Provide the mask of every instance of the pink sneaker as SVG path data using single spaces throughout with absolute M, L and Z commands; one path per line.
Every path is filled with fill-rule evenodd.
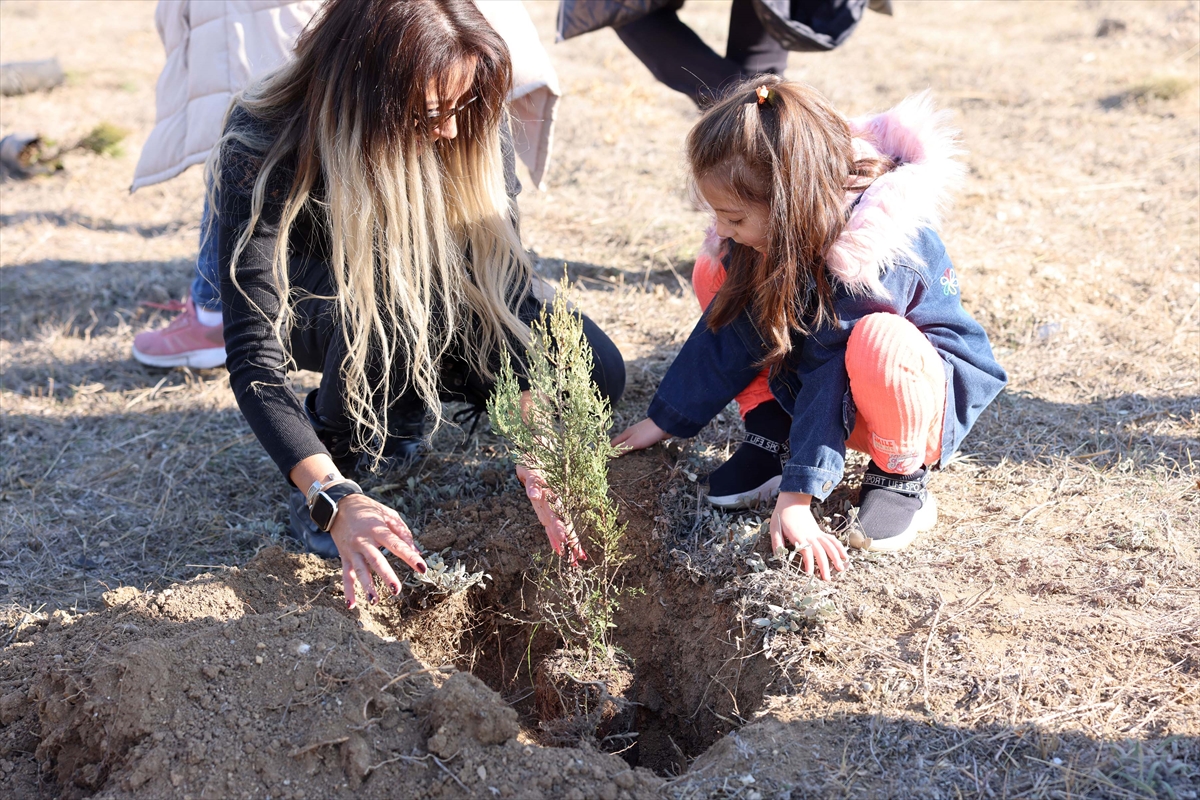
M 154 367 L 167 367 L 186 366 L 198 369 L 206 369 L 218 367 L 224 364 L 226 358 L 222 325 L 202 325 L 197 317 L 195 305 L 189 296 L 185 302 L 158 307 L 182 312 L 166 328 L 140 333 L 134 338 L 133 355 L 139 363 Z

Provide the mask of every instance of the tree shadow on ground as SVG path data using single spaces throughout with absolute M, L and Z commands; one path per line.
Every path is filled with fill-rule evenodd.
M 5 567 L 5 601 L 37 604 L 97 600 L 105 584 L 164 582 L 189 578 L 203 565 L 241 562 L 265 543 L 278 538 L 286 484 L 236 409 L 214 410 L 207 404 L 186 410 L 141 410 L 145 404 L 131 404 L 127 412 L 54 416 L 6 412 L 0 433 L 5 455 L 0 471 L 0 494 L 6 511 L 0 521 L 0 551 Z
M 91 231 L 130 233 L 146 238 L 151 238 L 172 234 L 198 224 L 195 219 L 177 220 L 156 224 L 120 223 L 73 211 L 42 210 L 0 214 L 0 228 L 18 225 L 28 222 L 47 223 L 60 227 L 81 227 Z
M 1046 463 L 1055 458 L 1069 458 L 1101 468 L 1129 461 L 1134 468 L 1158 464 L 1180 469 L 1188 468 L 1200 454 L 1200 439 L 1189 434 L 1200 415 L 1200 396 L 1194 394 L 1178 396 L 1125 393 L 1081 403 L 1063 403 L 1044 400 L 1024 391 L 1004 391 L 984 413 L 963 446 L 962 451 L 976 454 L 984 462 Z
M 564 267 L 569 281 L 590 291 L 611 292 L 624 287 L 636 287 L 647 291 L 661 285 L 671 295 L 691 295 L 690 278 L 693 266 L 691 262 L 659 260 L 644 268 L 604 266 L 557 257 L 543 257 L 531 252 L 536 273 L 546 279 L 557 282 L 563 277 Z
M 769 716 L 725 738 L 694 763 L 689 774 L 677 782 L 680 797 L 717 790 L 731 776 L 754 775 L 754 788 L 761 796 L 894 798 L 1013 797 L 1042 798 L 1145 798 L 1192 797 L 1200 775 L 1200 737 L 1163 734 L 1143 740 L 1112 740 L 1072 730 L 1054 730 L 1033 722 L 1010 724 L 954 724 L 920 715 L 901 717 L 862 713 L 784 722 Z
M 140 325 L 151 316 L 137 305 L 145 301 L 162 302 L 185 295 L 192 278 L 194 259 L 180 258 L 170 260 L 90 262 L 50 259 L 0 267 L 0 338 L 14 344 L 53 332 L 85 338 L 130 324 Z
M 60 400 L 70 399 L 78 393 L 113 392 L 126 392 L 150 387 L 169 392 L 182 385 L 216 381 L 224 384 L 228 382 L 228 375 L 224 367 L 204 370 L 147 367 L 134 360 L 131 353 L 131 341 L 123 339 L 114 342 L 110 339 L 102 342 L 73 341 L 69 347 L 59 343 L 35 350 L 35 357 L 10 362 L 0 376 L 0 389 L 35 397 L 53 397 Z

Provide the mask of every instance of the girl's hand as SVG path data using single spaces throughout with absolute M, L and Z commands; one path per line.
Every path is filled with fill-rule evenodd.
M 352 494 L 338 501 L 338 511 L 330 531 L 342 561 L 343 579 L 347 608 L 353 609 L 356 603 L 354 586 L 356 578 L 364 589 L 372 606 L 379 601 L 372 575 L 378 575 L 395 595 L 400 592 L 400 581 L 379 548 L 385 548 L 418 572 L 423 573 L 427 570 L 424 561 L 414 545 L 411 531 L 396 511 L 363 494 Z
M 646 418 L 625 430 L 611 441 L 612 446 L 621 448 L 622 452 L 628 452 L 647 448 L 667 439 L 670 435 L 657 426 L 651 419 Z
M 837 572 L 843 572 L 848 564 L 848 554 L 838 538 L 821 531 L 810 509 L 811 495 L 789 492 L 780 492 L 770 523 L 771 544 L 773 553 L 784 547 L 785 540 L 802 552 L 804 573 L 813 574 L 814 560 L 821 580 L 829 580 L 830 565 Z
M 562 520 L 554 509 L 552 503 L 553 495 L 541 474 L 518 464 L 516 468 L 517 477 L 525 487 L 528 496 L 547 535 L 554 552 L 561 557 L 564 553 L 564 545 L 570 549 L 571 564 L 588 559 L 569 521 Z

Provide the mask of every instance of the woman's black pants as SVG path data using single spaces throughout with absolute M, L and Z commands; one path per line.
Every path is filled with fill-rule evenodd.
M 678 1 L 616 29 L 617 36 L 643 63 L 660 82 L 691 97 L 697 105 L 703 107 L 721 96 L 722 91 L 735 82 L 760 73 L 782 74 L 786 68 L 788 51 L 766 31 L 756 15 L 751 0 L 734 0 L 730 13 L 729 30 L 725 57 L 719 56 L 679 19 L 677 11 L 683 2 Z

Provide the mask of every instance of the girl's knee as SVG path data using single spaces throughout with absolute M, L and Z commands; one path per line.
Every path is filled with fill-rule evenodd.
M 865 316 L 854 327 L 847 342 L 846 357 L 846 368 L 851 377 L 884 379 L 902 365 L 919 374 L 926 372 L 929 364 L 940 360 L 928 339 L 918 328 L 905 318 L 896 314 L 881 312 Z
M 854 326 L 847 343 L 847 359 L 884 353 L 922 343 L 928 344 L 928 340 L 915 325 L 900 315 L 884 312 L 879 312 L 865 316 Z

